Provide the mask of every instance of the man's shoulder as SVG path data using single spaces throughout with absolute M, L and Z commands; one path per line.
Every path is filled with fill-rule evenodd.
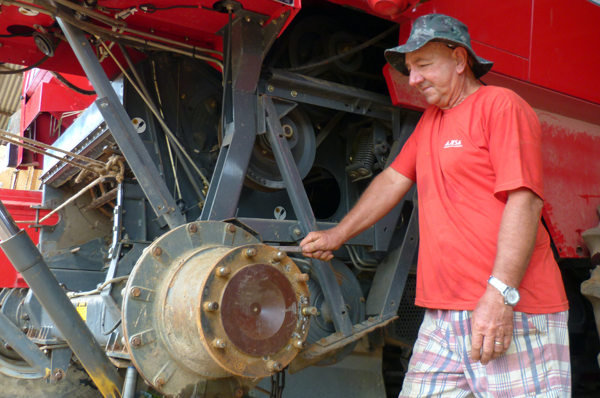
M 495 110 L 499 107 L 506 106 L 531 108 L 524 99 L 515 92 L 507 88 L 496 86 L 484 86 L 479 89 L 480 93 L 479 94 L 478 102 L 492 106 Z

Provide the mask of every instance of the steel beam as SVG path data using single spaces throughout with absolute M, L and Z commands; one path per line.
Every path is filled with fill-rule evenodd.
M 249 22 L 244 19 L 239 18 L 232 24 L 231 41 L 232 52 L 231 57 L 225 61 L 232 64 L 232 73 L 231 78 L 226 79 L 225 89 L 227 94 L 226 99 L 232 99 L 223 104 L 226 110 L 224 116 L 227 126 L 223 134 L 223 141 L 200 220 L 222 220 L 235 217 L 241 192 L 243 186 L 257 131 L 256 111 L 257 107 L 256 87 L 258 82 L 262 60 L 262 52 L 263 48 L 261 26 L 256 22 Z M 227 39 L 228 33 L 223 38 Z
M 112 134 L 124 155 L 129 165 L 158 217 L 163 216 L 168 225 L 172 229 L 184 224 L 185 220 L 146 149 L 131 121 L 100 64 L 90 44 L 82 31 L 61 18 L 57 18 L 59 24 L 99 98 L 96 102 Z
M 267 136 L 274 154 L 298 221 L 302 233 L 306 236 L 309 232 L 318 230 L 317 223 L 295 162 L 284 134 L 282 126 L 271 98 L 264 95 L 263 102 L 266 114 L 267 130 Z M 330 263 L 320 260 L 313 260 L 314 269 L 326 300 L 331 311 L 332 318 L 336 331 L 345 336 L 353 334 L 353 327 L 337 280 Z
M 104 397 L 121 397 L 121 389 L 123 385 L 123 381 L 117 370 L 111 362 L 102 348 L 94 338 L 92 333 L 71 302 L 44 261 L 37 248 L 25 231 L 19 229 L 4 205 L 0 200 L 0 246 L 17 271 L 21 274 L 54 323 L 82 364 Z
M 396 316 L 402 296 L 407 278 L 416 252 L 418 247 L 419 237 L 417 196 L 416 189 L 414 189 L 413 204 L 414 205 L 402 245 L 390 253 L 384 261 L 378 266 L 366 304 L 366 312 L 367 316 L 380 315 L 381 319 L 387 319 Z
M 346 112 L 377 118 L 383 120 L 392 121 L 398 108 L 394 107 L 389 97 L 383 95 L 320 79 L 272 68 L 268 70 L 267 78 L 259 83 L 259 93 L 296 102 L 311 104 Z

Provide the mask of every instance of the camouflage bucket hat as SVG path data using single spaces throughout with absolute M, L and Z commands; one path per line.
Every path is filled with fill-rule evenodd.
M 409 72 L 405 64 L 405 53 L 411 52 L 417 50 L 426 44 L 431 41 L 436 41 L 464 47 L 472 56 L 475 62 L 472 66 L 475 77 L 479 78 L 487 73 L 493 67 L 493 62 L 484 59 L 477 56 L 471 47 L 470 37 L 467 26 L 454 18 L 440 14 L 429 14 L 417 18 L 414 23 L 409 38 L 405 44 L 385 51 L 385 56 L 390 65 L 408 77 Z

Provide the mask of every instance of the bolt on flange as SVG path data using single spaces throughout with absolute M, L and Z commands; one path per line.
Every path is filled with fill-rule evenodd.
M 244 251 L 243 253 L 244 257 L 249 258 L 255 257 L 257 254 L 257 249 L 255 248 L 249 248 L 245 250 Z
M 204 310 L 209 312 L 213 312 L 218 311 L 219 307 L 219 304 L 216 302 L 205 302 L 203 305 Z
M 302 315 L 307 316 L 313 315 L 311 316 L 317 315 L 317 313 L 318 311 L 316 307 L 303 307 L 301 311 Z
M 223 349 L 227 347 L 227 343 L 225 340 L 221 339 L 214 339 L 211 344 L 214 348 Z

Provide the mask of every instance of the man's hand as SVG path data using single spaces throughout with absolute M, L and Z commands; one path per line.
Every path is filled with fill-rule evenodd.
M 513 308 L 505 304 L 502 295 L 494 288 L 488 285 L 486 291 L 479 301 L 472 315 L 472 345 L 471 358 L 475 361 L 480 361 L 482 365 L 487 365 L 491 360 L 495 359 L 506 352 L 510 345 L 513 329 Z M 497 342 L 503 344 L 495 344 Z
M 311 232 L 304 238 L 300 244 L 302 248 L 304 256 L 325 261 L 330 261 L 333 257 L 332 251 L 337 250 L 345 241 L 339 232 L 335 227 L 329 230 Z

